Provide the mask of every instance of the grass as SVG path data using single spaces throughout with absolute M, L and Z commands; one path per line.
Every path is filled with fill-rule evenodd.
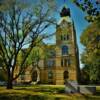
M 0 100 L 100 100 L 100 89 L 99 85 L 97 88 L 97 92 L 96 95 L 87 95 L 77 94 L 79 93 L 75 94 L 65 94 L 64 91 L 64 86 L 60 86 L 48 85 L 34 85 L 32 86 L 17 86 L 13 88 L 15 89 L 8 90 L 4 87 L 0 87 Z

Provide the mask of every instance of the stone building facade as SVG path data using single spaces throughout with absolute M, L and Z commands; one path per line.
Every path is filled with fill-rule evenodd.
M 31 74 L 30 70 L 31 72 L 31 66 L 28 68 L 24 74 L 25 75 L 21 75 L 21 77 L 17 79 L 17 83 L 18 82 L 22 81 L 21 82 L 25 81 L 27 82 L 33 79 L 33 80 L 42 83 L 53 84 L 57 85 L 56 84 L 60 85 L 64 84 L 66 79 L 72 81 L 77 81 L 78 79 L 79 64 L 78 51 L 78 47 L 76 41 L 76 34 L 74 24 L 71 18 L 70 11 L 70 9 L 65 7 L 64 6 L 60 14 L 61 18 L 56 28 L 56 34 L 55 32 L 56 38 L 56 44 L 52 45 L 49 45 L 45 46 L 45 51 L 49 53 L 50 54 L 48 58 L 44 59 L 41 59 L 39 62 L 38 69 L 37 66 Z

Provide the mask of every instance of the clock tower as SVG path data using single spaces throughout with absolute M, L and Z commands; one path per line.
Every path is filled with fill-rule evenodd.
M 57 26 L 56 31 L 56 76 L 55 74 L 56 78 L 55 76 L 56 79 L 56 83 L 54 84 L 63 84 L 67 78 L 67 80 L 75 81 L 78 81 L 78 76 L 80 76 L 76 73 L 79 71 L 79 62 L 78 47 L 76 41 L 76 33 L 75 29 L 74 24 L 71 18 L 70 9 L 65 7 L 63 7 L 60 14 L 61 18 Z

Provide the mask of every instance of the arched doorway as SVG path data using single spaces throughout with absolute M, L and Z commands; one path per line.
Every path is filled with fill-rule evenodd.
M 68 71 L 64 71 L 64 76 L 63 74 L 64 80 L 64 85 L 69 77 L 69 72 Z
M 38 75 L 36 69 L 32 74 L 32 81 L 36 82 L 37 81 L 37 77 Z
M 36 83 L 35 84 L 39 82 L 40 80 L 40 72 L 38 68 L 37 68 L 33 71 L 32 76 L 32 81 Z

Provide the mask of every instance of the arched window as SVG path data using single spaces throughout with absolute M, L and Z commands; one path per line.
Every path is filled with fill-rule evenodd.
M 68 46 L 63 46 L 62 49 L 62 55 L 67 55 L 68 53 Z

